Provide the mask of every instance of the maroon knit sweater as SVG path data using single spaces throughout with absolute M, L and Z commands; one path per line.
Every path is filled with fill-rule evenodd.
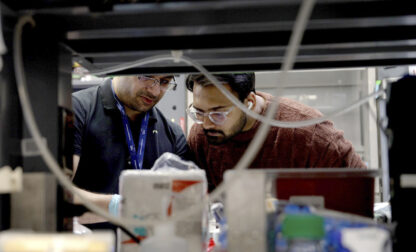
M 270 131 L 256 158 L 250 166 L 250 168 L 318 168 L 341 167 L 362 168 L 366 167 L 359 156 L 355 152 L 351 143 L 343 137 L 343 132 L 334 128 L 331 121 L 326 121 L 315 125 L 301 128 L 291 129 L 287 128 L 271 127 Z M 213 145 L 209 144 L 205 136 L 201 125 L 194 124 L 188 137 L 188 142 L 193 153 L 198 166 L 206 170 L 208 182 L 210 186 L 210 190 L 214 189 L 222 180 L 225 171 L 234 167 L 244 153 L 247 147 L 254 136 L 261 122 L 256 121 L 254 126 L 250 130 L 238 134 L 222 145 Z M 275 119 L 283 121 L 298 121 L 321 117 L 322 115 L 319 111 L 295 101 L 283 97 L 280 101 L 279 108 L 276 114 Z M 273 97 L 269 94 L 260 92 L 255 92 L 266 100 L 266 106 L 269 106 Z M 266 110 L 265 108 L 262 112 L 263 116 Z

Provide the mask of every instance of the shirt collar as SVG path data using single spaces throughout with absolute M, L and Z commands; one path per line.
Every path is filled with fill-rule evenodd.
M 111 87 L 112 81 L 110 77 L 103 82 L 99 88 L 99 92 L 102 102 L 104 108 L 111 111 L 115 111 L 117 112 L 119 111 L 116 104 L 116 100 L 114 98 Z M 147 112 L 149 112 L 149 121 L 153 120 L 157 122 L 156 110 L 155 112 L 156 108 L 155 107 L 151 107 L 153 108 Z

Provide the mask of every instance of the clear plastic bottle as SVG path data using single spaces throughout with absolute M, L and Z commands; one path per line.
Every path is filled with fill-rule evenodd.
M 282 230 L 283 236 L 288 240 L 287 252 L 323 252 L 323 246 L 322 242 L 325 234 L 324 227 L 324 222 L 322 217 L 314 215 L 308 214 L 294 214 L 292 215 L 287 215 L 283 221 Z

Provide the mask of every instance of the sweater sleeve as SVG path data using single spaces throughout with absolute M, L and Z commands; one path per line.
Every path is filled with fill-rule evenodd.
M 360 168 L 366 168 L 366 166 L 359 155 L 355 151 L 352 145 L 352 143 L 344 138 L 343 131 L 338 130 L 334 128 L 332 122 L 326 121 L 316 126 L 314 134 L 311 145 L 313 149 L 315 149 L 314 153 L 320 153 L 314 156 L 316 157 L 311 156 L 311 167 L 337 167 Z

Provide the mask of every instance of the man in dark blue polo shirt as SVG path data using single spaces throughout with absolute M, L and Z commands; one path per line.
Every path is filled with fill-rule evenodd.
M 174 153 L 184 159 L 189 159 L 189 149 L 184 135 L 180 127 L 166 119 L 158 109 L 154 107 L 167 91 L 175 85 L 172 75 L 142 76 L 121 76 L 106 80 L 102 85 L 75 92 L 73 96 L 73 107 L 75 115 L 74 172 L 73 183 L 83 190 L 79 190 L 86 196 L 107 210 L 111 201 L 118 192 L 119 178 L 120 173 L 126 169 L 150 169 L 157 158 L 166 152 Z

